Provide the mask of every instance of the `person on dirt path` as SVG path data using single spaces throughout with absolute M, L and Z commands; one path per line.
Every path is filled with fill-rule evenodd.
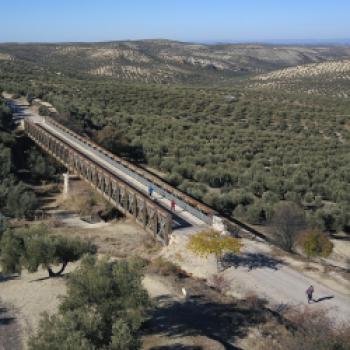
M 154 190 L 152 186 L 153 185 L 149 185 L 148 190 L 149 196 L 152 197 Z
M 311 284 L 310 286 L 306 291 L 307 298 L 308 302 L 309 305 L 313 300 L 314 287 Z
M 171 211 L 175 212 L 176 204 L 175 200 L 173 198 L 171 201 Z

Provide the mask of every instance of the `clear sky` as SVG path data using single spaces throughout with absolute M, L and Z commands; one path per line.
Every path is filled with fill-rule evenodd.
M 350 0 L 9 0 L 0 0 L 0 42 L 14 41 L 18 42 L 39 41 L 49 42 L 76 41 L 99 41 L 133 39 L 162 38 L 186 41 L 214 42 L 225 41 L 233 42 L 240 41 L 300 40 L 309 39 L 323 40 L 350 39 Z

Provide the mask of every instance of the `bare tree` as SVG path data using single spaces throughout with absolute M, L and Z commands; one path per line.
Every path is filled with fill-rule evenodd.
M 279 246 L 287 251 L 292 252 L 297 235 L 301 230 L 305 228 L 306 224 L 305 215 L 303 210 L 294 203 L 290 202 L 281 202 L 277 207 L 274 214 L 272 219 L 273 231 L 275 241 Z

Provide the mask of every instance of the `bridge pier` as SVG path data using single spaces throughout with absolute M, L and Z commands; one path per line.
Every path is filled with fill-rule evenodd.
M 63 191 L 63 195 L 64 197 L 68 197 L 69 193 L 69 182 L 70 174 L 68 172 L 63 174 L 64 182 Z
M 213 216 L 212 225 L 213 229 L 220 232 L 223 235 L 227 235 L 228 233 L 227 227 L 222 218 L 218 216 Z

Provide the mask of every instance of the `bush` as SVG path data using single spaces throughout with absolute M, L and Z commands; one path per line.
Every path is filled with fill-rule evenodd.
M 10 187 L 8 190 L 6 202 L 6 211 L 9 216 L 19 218 L 30 217 L 32 213 L 38 206 L 38 201 L 36 196 L 34 192 L 30 189 L 23 183 L 20 182 L 16 185 Z
M 178 265 L 174 263 L 169 261 L 162 257 L 157 257 L 156 259 L 152 260 L 152 261 L 149 267 L 149 272 L 159 274 L 163 276 L 176 275 L 181 276 L 181 277 L 186 274 Z
M 301 234 L 298 242 L 305 254 L 309 257 L 328 257 L 331 253 L 333 249 L 333 244 L 325 233 L 318 230 L 314 230 L 310 231 L 306 231 Z
M 329 231 L 336 231 L 342 229 L 346 224 L 347 219 L 345 211 L 343 211 L 337 206 L 330 206 L 326 208 L 318 209 L 315 213 L 314 217 L 314 221 L 318 227 L 322 230 Z
M 213 288 L 219 292 L 224 294 L 228 292 L 229 291 L 231 286 L 230 285 L 229 281 L 223 275 L 219 274 L 213 274 L 208 280 L 208 285 L 212 288 Z
M 40 106 L 38 111 L 40 116 L 49 116 L 50 113 L 49 112 L 48 108 L 44 106 Z
M 251 224 L 260 224 L 264 222 L 265 220 L 265 214 L 263 206 L 262 207 L 261 203 L 258 202 L 248 206 L 245 217 L 247 221 Z
M 4 215 L 0 212 L 0 240 L 1 242 L 2 235 L 6 230 L 8 225 L 7 220 Z

